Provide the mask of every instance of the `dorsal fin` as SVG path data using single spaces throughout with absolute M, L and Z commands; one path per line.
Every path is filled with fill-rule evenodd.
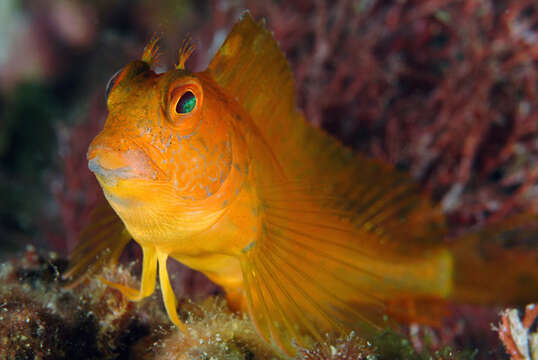
M 211 62 L 207 71 L 225 94 L 234 99 L 246 110 L 270 146 L 289 179 L 298 184 L 305 190 L 313 191 L 321 196 L 326 195 L 336 200 L 326 202 L 326 206 L 347 212 L 351 221 L 361 228 L 367 227 L 376 233 L 382 230 L 390 240 L 405 244 L 403 248 L 407 251 L 415 245 L 422 249 L 427 243 L 435 244 L 443 233 L 442 216 L 420 192 L 410 177 L 395 170 L 389 165 L 355 154 L 330 135 L 306 122 L 301 112 L 297 110 L 293 75 L 286 59 L 272 35 L 261 22 L 256 24 L 249 13 L 245 12 Z
M 265 27 L 262 21 L 256 23 L 246 10 L 242 15 L 241 19 L 234 27 L 212 60 L 207 70 L 210 75 L 227 96 L 236 100 L 249 114 L 254 122 L 271 145 L 277 155 L 287 149 L 296 149 L 298 145 L 297 141 L 306 124 L 301 114 L 297 111 L 296 104 L 294 79 L 289 64 L 272 35 Z
M 290 115 L 296 115 L 294 78 L 288 62 L 271 33 L 265 28 L 263 20 L 256 24 L 249 12 L 245 11 L 242 15 L 240 21 L 235 25 L 223 44 L 213 58 L 207 69 L 226 94 L 231 95 L 249 112 L 255 122 L 261 119 L 268 119 L 267 109 L 272 109 L 284 115 L 280 119 L 275 116 L 270 116 L 272 123 L 277 122 L 288 124 Z
M 246 10 L 212 60 L 207 70 L 209 74 L 227 96 L 236 100 L 251 117 L 288 175 L 295 181 L 309 180 L 327 172 L 325 165 L 333 163 L 340 169 L 346 168 L 355 161 L 353 153 L 323 131 L 312 126 L 306 122 L 303 115 L 297 108 L 296 103 L 294 78 L 287 60 L 271 33 L 266 28 L 263 21 L 256 23 Z

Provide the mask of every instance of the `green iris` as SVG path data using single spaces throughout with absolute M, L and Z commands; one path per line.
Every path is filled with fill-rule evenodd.
M 195 107 L 196 103 L 196 98 L 194 94 L 190 91 L 186 91 L 181 97 L 177 103 L 176 108 L 176 112 L 182 114 L 190 113 Z

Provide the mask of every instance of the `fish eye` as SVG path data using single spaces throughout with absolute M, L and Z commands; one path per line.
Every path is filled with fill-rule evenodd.
M 181 114 L 185 114 L 189 113 L 195 108 L 196 104 L 196 97 L 191 90 L 186 90 L 177 101 L 175 109 L 176 113 Z
M 189 77 L 190 78 L 181 77 L 170 86 L 167 94 L 166 107 L 167 115 L 170 121 L 180 133 L 185 134 L 189 133 L 197 127 L 201 119 L 202 110 L 204 99 L 202 87 L 198 79 Z

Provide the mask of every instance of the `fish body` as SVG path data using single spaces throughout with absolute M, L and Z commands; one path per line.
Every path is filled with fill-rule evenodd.
M 89 270 L 116 259 L 131 236 L 143 249 L 143 270 L 140 290 L 107 282 L 135 301 L 153 293 L 158 268 L 165 305 L 172 322 L 185 329 L 176 312 L 176 300 L 168 279 L 166 261 L 169 256 L 205 274 L 225 290 L 231 307 L 248 312 L 261 336 L 288 354 L 295 353 L 294 344 L 308 345 L 323 340 L 323 333 L 357 331 L 364 337 L 387 325 L 386 315 L 417 321 L 416 310 L 428 315 L 428 304 L 445 299 L 474 299 L 483 303 L 524 301 L 536 294 L 536 269 L 530 270 L 531 288 L 514 283 L 511 294 L 503 295 L 479 288 L 480 276 L 464 282 L 470 267 L 491 266 L 484 260 L 461 261 L 470 247 L 449 248 L 440 241 L 444 234 L 443 216 L 408 176 L 383 163 L 356 155 L 327 134 L 309 125 L 296 108 L 293 78 L 288 63 L 269 32 L 246 13 L 237 24 L 204 72 L 191 73 L 183 67 L 189 48 L 183 50 L 178 67 L 160 75 L 151 70 L 155 55 L 155 41 L 149 44 L 141 59 L 128 64 L 109 82 L 107 101 L 109 114 L 103 130 L 93 141 L 88 151 L 89 166 L 98 179 L 107 201 L 98 206 L 93 222 L 83 234 L 68 274 L 80 278 Z M 523 261 L 513 272 L 498 275 L 511 279 L 528 272 Z

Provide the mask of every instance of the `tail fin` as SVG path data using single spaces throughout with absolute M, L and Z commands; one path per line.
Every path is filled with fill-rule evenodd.
M 537 301 L 538 297 L 538 214 L 527 214 L 513 217 L 486 229 L 463 237 L 456 242 L 453 247 L 454 267 L 454 284 L 453 301 L 482 304 L 511 305 L 515 306 Z

